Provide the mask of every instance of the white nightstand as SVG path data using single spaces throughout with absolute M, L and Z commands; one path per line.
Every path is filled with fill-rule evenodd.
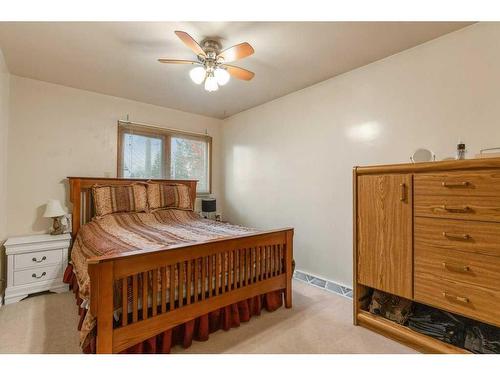
M 17 302 L 26 297 L 30 294 L 48 290 L 58 293 L 68 291 L 68 285 L 63 283 L 62 279 L 64 271 L 68 263 L 68 251 L 71 242 L 71 238 L 70 234 L 55 235 L 43 234 L 45 235 L 37 235 L 9 238 L 5 244 L 7 259 L 7 287 L 5 291 L 5 304 Z

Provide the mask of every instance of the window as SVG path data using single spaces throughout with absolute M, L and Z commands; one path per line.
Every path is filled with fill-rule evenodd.
M 186 179 L 193 179 L 198 180 L 197 189 L 198 194 L 206 194 L 211 192 L 210 164 L 211 156 L 211 138 L 207 135 L 200 135 L 153 127 L 120 123 L 118 125 L 118 176 L 127 178 Z

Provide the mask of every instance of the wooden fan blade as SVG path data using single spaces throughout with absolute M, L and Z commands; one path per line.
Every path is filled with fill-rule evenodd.
M 180 64 L 200 64 L 200 63 L 196 61 L 185 60 L 173 59 L 169 59 L 161 58 L 157 60 L 161 63 Z
M 246 42 L 233 46 L 221 52 L 218 56 L 223 58 L 225 62 L 229 62 L 244 58 L 253 54 L 254 50 L 252 46 L 249 43 Z
M 256 74 L 250 71 L 239 67 L 228 65 L 223 65 L 227 70 L 230 75 L 238 79 L 250 81 L 254 76 Z
M 200 55 L 205 56 L 207 55 L 205 53 L 199 44 L 187 33 L 182 31 L 175 31 L 175 33 L 187 47 L 191 49 L 196 55 Z

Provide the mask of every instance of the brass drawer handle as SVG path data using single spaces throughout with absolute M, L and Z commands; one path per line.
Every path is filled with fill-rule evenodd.
M 459 296 L 454 296 L 446 292 L 444 292 L 442 293 L 443 297 L 447 298 L 454 299 L 457 301 L 465 303 L 469 303 L 470 301 L 467 297 Z
M 32 278 L 40 279 L 41 278 L 45 276 L 46 276 L 46 272 L 44 272 L 39 276 L 37 276 L 36 273 L 34 273 L 32 274 Z
M 441 208 L 446 211 L 453 212 L 467 212 L 471 209 L 469 208 L 471 207 L 467 206 L 451 207 L 446 205 L 442 205 Z
M 443 262 L 442 264 L 444 268 L 445 268 L 459 272 L 468 272 L 470 271 L 470 267 L 465 265 L 454 265 Z
M 406 185 L 405 183 L 401 183 L 400 186 L 401 189 L 400 194 L 400 201 L 405 201 L 406 189 Z
M 39 260 L 38 261 L 36 257 L 34 257 L 33 256 L 32 261 L 38 263 L 40 263 L 46 260 L 47 259 L 46 256 L 44 256 Z
M 468 234 L 455 234 L 444 232 L 442 232 L 442 235 L 447 238 L 454 239 L 463 240 L 467 240 L 471 239 L 471 236 Z
M 469 186 L 469 182 L 466 181 L 462 182 L 455 183 L 445 182 L 444 181 L 440 184 L 444 187 L 452 188 L 455 187 L 465 187 Z

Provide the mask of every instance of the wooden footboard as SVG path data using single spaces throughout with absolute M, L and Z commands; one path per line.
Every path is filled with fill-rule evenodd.
M 285 307 L 292 307 L 292 291 L 291 286 L 293 250 L 293 228 L 209 241 L 198 244 L 173 246 L 163 250 L 147 252 L 130 252 L 122 255 L 93 258 L 89 260 L 89 273 L 91 280 L 91 295 L 90 306 L 92 314 L 97 317 L 97 353 L 116 353 L 183 323 L 222 307 L 271 291 L 285 290 Z M 126 313 L 130 308 L 126 292 L 131 291 L 131 314 L 123 314 L 119 325 L 114 324 L 113 312 L 118 301 Z M 121 285 L 122 296 L 116 295 L 115 290 L 119 290 Z M 139 280 L 151 280 L 144 283 Z

